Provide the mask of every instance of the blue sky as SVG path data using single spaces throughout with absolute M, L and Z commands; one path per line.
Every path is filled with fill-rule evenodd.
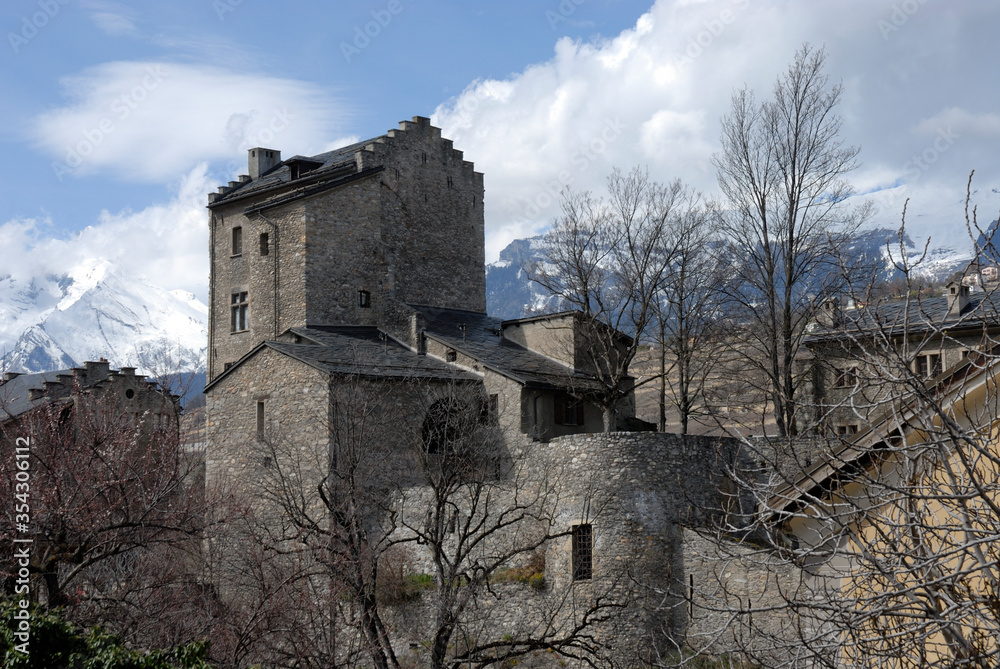
M 746 84 L 764 97 L 803 41 L 826 47 L 830 80 L 843 83 L 843 139 L 863 149 L 854 184 L 876 202 L 885 223 L 898 223 L 903 201 L 910 196 L 916 236 L 956 237 L 967 174 L 975 168 L 981 192 L 1000 186 L 996 157 L 1000 135 L 996 3 L 921 0 L 810 2 L 754 0 L 549 0 L 494 2 L 399 0 L 264 3 L 251 0 L 183 0 L 164 4 L 95 0 L 7 0 L 0 10 L 0 119 L 0 277 L 62 271 L 102 256 L 169 289 L 181 287 L 203 296 L 207 272 L 206 193 L 245 170 L 246 147 L 266 144 L 290 155 L 314 153 L 380 133 L 415 115 L 429 115 L 486 176 L 488 260 L 513 238 L 538 233 L 556 212 L 561 187 L 598 189 L 613 166 L 645 165 L 658 180 L 680 178 L 711 195 L 716 187 L 710 160 L 732 90 Z

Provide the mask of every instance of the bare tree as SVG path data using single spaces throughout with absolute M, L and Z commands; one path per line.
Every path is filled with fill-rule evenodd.
M 427 408 L 418 460 L 421 489 L 400 490 L 400 528 L 396 543 L 426 550 L 436 585 L 428 664 L 436 669 L 469 665 L 481 667 L 512 662 L 528 654 L 546 651 L 594 665 L 608 661 L 604 647 L 594 639 L 594 627 L 617 615 L 628 597 L 613 586 L 596 586 L 593 598 L 579 601 L 569 592 L 545 593 L 545 556 L 549 543 L 570 536 L 570 529 L 559 524 L 560 476 L 537 450 L 537 444 L 508 435 L 488 411 L 487 399 L 476 390 L 454 386 Z M 533 604 L 517 604 L 518 624 L 504 634 L 497 633 L 498 614 L 505 606 L 504 586 L 516 581 L 536 590 Z M 598 502 L 592 511 L 598 517 Z
M 616 406 L 634 390 L 628 369 L 657 314 L 659 292 L 673 256 L 665 242 L 670 224 L 687 192 L 678 180 L 664 186 L 651 180 L 645 171 L 635 168 L 626 175 L 615 169 L 608 180 L 609 200 L 595 199 L 589 192 L 565 191 L 562 205 L 563 215 L 554 221 L 552 230 L 546 235 L 547 261 L 526 268 L 530 277 L 567 305 L 580 310 L 584 323 L 581 347 L 589 367 L 602 387 L 588 398 L 603 408 L 605 432 L 616 430 Z
M 397 667 L 411 660 L 396 656 L 409 642 L 408 632 L 429 640 L 425 661 L 432 667 L 489 666 L 536 652 L 549 652 L 594 663 L 604 660 L 603 647 L 593 639 L 593 628 L 619 612 L 624 597 L 610 586 L 586 602 L 576 601 L 569 592 L 554 597 L 545 592 L 544 555 L 549 543 L 567 537 L 570 530 L 557 523 L 557 481 L 542 456 L 512 451 L 514 441 L 498 424 L 480 385 L 466 380 L 376 379 L 364 374 L 365 364 L 358 362 L 358 374 L 346 374 L 335 381 L 328 424 L 329 447 L 307 448 L 277 432 L 262 435 L 253 449 L 259 462 L 261 499 L 253 532 L 257 546 L 274 553 L 277 564 L 293 555 L 320 590 L 328 589 L 329 623 L 337 651 L 328 662 L 367 661 L 379 667 Z M 517 628 L 499 631 L 496 615 L 510 605 L 511 587 L 538 591 L 534 608 L 519 609 Z M 426 607 L 418 625 L 398 623 L 412 601 Z M 247 536 L 233 540 L 240 546 Z
M 657 304 L 656 321 L 658 326 L 657 341 L 660 351 L 659 430 L 666 431 L 668 396 L 679 414 L 681 434 L 688 434 L 692 417 L 709 412 L 704 402 L 706 381 L 715 367 L 718 352 L 717 329 L 722 320 L 721 300 L 725 278 L 721 239 L 713 232 L 713 221 L 708 207 L 696 193 L 686 193 L 677 215 L 673 217 L 660 244 L 671 257 L 665 272 Z
M 738 338 L 741 352 L 763 373 L 777 428 L 781 435 L 796 433 L 796 396 L 801 380 L 795 372 L 795 357 L 801 345 L 804 327 L 824 297 L 842 286 L 840 269 L 835 266 L 833 248 L 869 215 L 867 207 L 850 207 L 846 201 L 853 192 L 844 177 L 855 168 L 859 148 L 844 146 L 840 137 L 841 119 L 834 113 L 843 91 L 839 85 L 830 87 L 823 69 L 826 54 L 805 44 L 786 73 L 775 83 L 772 99 L 760 103 L 746 87 L 733 95 L 730 113 L 722 119 L 722 151 L 713 157 L 720 187 L 728 202 L 721 223 L 733 248 L 736 278 L 727 294 L 744 326 Z

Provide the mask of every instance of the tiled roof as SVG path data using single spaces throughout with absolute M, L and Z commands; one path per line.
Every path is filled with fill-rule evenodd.
M 592 377 L 578 373 L 569 367 L 547 357 L 531 351 L 500 336 L 501 320 L 481 313 L 410 305 L 424 316 L 427 331 L 427 335 L 464 354 L 477 360 L 490 369 L 530 387 L 553 388 L 596 389 L 601 385 Z
M 424 379 L 471 381 L 481 377 L 457 365 L 415 352 L 373 326 L 340 326 L 310 325 L 289 331 L 298 341 L 265 341 L 208 384 L 208 389 L 263 348 L 269 348 L 331 374 L 356 374 L 373 378 Z M 601 387 L 598 381 L 550 358 L 529 350 L 500 336 L 501 320 L 478 312 L 409 305 L 423 317 L 427 336 L 476 360 L 483 366 L 529 387 L 552 389 L 596 390 Z

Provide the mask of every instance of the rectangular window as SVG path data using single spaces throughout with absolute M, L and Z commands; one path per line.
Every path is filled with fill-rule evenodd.
M 848 437 L 857 434 L 859 427 L 857 424 L 849 424 L 845 425 L 838 425 L 836 429 L 837 433 L 837 436 L 844 437 Z
M 234 292 L 231 297 L 231 332 L 238 332 L 248 330 L 248 292 Z
M 370 308 L 371 304 L 370 292 L 365 290 L 358 290 L 359 298 L 359 308 Z
M 591 524 L 582 524 L 572 526 L 572 581 L 589 580 L 593 577 L 593 529 Z
M 584 425 L 584 404 L 582 401 L 567 395 L 559 395 L 554 398 L 554 421 L 557 425 L 572 426 L 580 426 Z
M 498 394 L 490 394 L 488 397 L 484 398 L 480 405 L 480 422 L 489 425 L 497 425 L 499 421 L 498 419 L 499 413 L 499 399 Z
M 260 255 L 265 256 L 269 254 L 269 236 L 266 232 L 260 234 L 259 243 Z
M 238 256 L 242 254 L 242 226 L 237 226 L 232 229 L 232 256 Z
M 915 366 L 914 371 L 919 377 L 929 379 L 937 376 L 942 372 L 941 357 L 939 354 L 926 354 L 924 355 L 918 355 L 915 359 Z
M 857 382 L 857 376 L 855 368 L 848 368 L 842 370 L 834 369 L 834 387 L 841 388 L 852 388 L 856 386 Z
M 262 400 L 256 402 L 256 431 L 258 439 L 263 439 L 265 434 L 265 402 Z

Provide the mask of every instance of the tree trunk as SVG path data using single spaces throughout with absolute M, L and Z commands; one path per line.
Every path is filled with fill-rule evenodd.
M 604 407 L 603 414 L 603 431 L 606 433 L 614 432 L 618 430 L 617 421 L 617 410 L 612 406 Z

